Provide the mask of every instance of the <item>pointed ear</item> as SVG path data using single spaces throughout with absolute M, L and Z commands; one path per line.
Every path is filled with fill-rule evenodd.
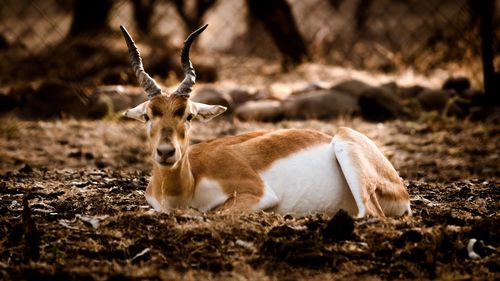
M 201 103 L 193 102 L 191 102 L 195 108 L 196 114 L 196 118 L 199 120 L 204 121 L 208 121 L 217 116 L 221 114 L 227 110 L 227 108 L 223 106 L 217 105 L 209 105 Z
M 147 106 L 149 102 L 150 101 L 146 101 L 133 108 L 127 110 L 122 114 L 126 117 L 138 120 L 142 122 L 146 122 L 145 117 Z

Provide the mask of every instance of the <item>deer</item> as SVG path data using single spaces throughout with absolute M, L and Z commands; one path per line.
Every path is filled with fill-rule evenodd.
M 321 213 L 332 216 L 341 209 L 356 217 L 372 216 L 381 217 L 411 214 L 409 195 L 404 183 L 393 166 L 372 140 L 363 134 L 347 127 L 340 127 L 334 136 L 310 129 L 284 129 L 252 132 L 219 138 L 190 145 L 190 127 L 193 120 L 208 121 L 221 114 L 227 109 L 223 106 L 198 103 L 190 100 L 190 94 L 195 83 L 196 75 L 189 54 L 192 43 L 209 25 L 204 25 L 189 35 L 184 42 L 181 52 L 181 62 L 185 77 L 175 91 L 167 93 L 145 72 L 140 54 L 133 39 L 124 27 L 120 26 L 128 49 L 133 71 L 147 95 L 146 101 L 124 112 L 124 116 L 145 123 L 153 164 L 152 175 L 145 192 L 146 201 L 157 211 L 167 213 L 174 209 L 193 208 L 199 211 L 252 212 L 264 211 L 301 216 L 316 213 Z

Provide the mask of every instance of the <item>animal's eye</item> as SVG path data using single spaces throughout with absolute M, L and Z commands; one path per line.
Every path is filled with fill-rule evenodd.
M 144 118 L 145 122 L 148 122 L 150 119 L 148 115 L 147 114 L 143 114 L 143 120 Z
M 186 108 L 182 107 L 180 108 L 176 110 L 175 109 L 174 116 L 181 118 L 184 115 L 185 109 Z
M 193 114 L 189 114 L 186 119 L 187 121 L 191 121 L 194 117 L 194 115 Z
M 154 107 L 150 110 L 152 110 L 152 113 L 154 117 L 161 117 L 163 115 L 162 111 L 155 107 Z

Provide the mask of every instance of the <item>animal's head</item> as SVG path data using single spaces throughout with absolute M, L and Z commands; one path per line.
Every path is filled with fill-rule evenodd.
M 159 85 L 144 70 L 140 55 L 134 42 L 124 27 L 120 27 L 127 44 L 134 72 L 148 96 L 148 100 L 131 109 L 128 110 L 123 114 L 127 117 L 135 119 L 145 123 L 147 128 L 147 132 L 152 152 L 152 158 L 154 162 L 164 168 L 170 168 L 175 167 L 187 150 L 189 143 L 188 135 L 191 121 L 195 119 L 207 121 L 223 113 L 227 109 L 219 105 L 210 105 L 194 102 L 190 100 L 190 93 L 195 83 L 196 74 L 189 58 L 189 50 L 193 40 L 208 26 L 206 25 L 190 34 L 184 43 L 181 54 L 181 62 L 184 69 L 185 77 L 178 88 L 172 93 L 168 94 L 163 92 Z

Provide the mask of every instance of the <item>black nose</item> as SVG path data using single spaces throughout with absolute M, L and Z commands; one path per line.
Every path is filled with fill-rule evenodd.
M 157 148 L 157 152 L 158 156 L 163 157 L 170 157 L 174 155 L 175 153 L 175 148 Z

